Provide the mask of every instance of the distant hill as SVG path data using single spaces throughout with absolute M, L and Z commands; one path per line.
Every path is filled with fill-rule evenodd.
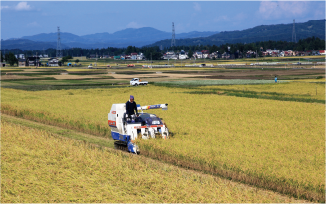
M 253 28 L 247 29 L 240 31 L 227 31 L 212 35 L 208 37 L 204 37 L 188 39 L 180 39 L 176 40 L 176 46 L 191 45 L 218 45 L 229 43 L 231 44 L 236 43 L 247 43 L 261 41 L 266 41 L 270 40 L 275 41 L 292 41 L 292 36 L 293 24 L 292 23 L 288 24 L 266 25 L 257 26 Z M 311 20 L 304 23 L 296 23 L 295 26 L 296 36 L 296 40 L 303 39 L 314 36 L 321 39 L 325 39 L 325 20 Z M 158 46 L 169 47 L 171 44 L 171 40 L 162 40 L 147 46 Z
M 154 43 L 154 42 L 166 39 L 171 39 L 172 33 L 161 31 L 153 28 L 147 27 L 136 29 L 130 28 L 118 31 L 112 34 L 106 32 L 80 36 L 73 34 L 65 32 L 60 33 L 62 48 L 70 48 L 74 47 L 83 48 L 99 48 L 116 47 L 120 48 L 130 46 L 142 47 L 142 46 Z M 27 49 L 34 50 L 40 47 L 43 47 L 40 49 L 56 48 L 57 38 L 57 33 L 42 33 L 37 35 L 29 36 L 25 36 L 19 39 L 11 39 L 2 41 L 2 49 Z M 218 33 L 209 31 L 208 32 L 204 32 L 192 31 L 194 32 L 176 34 L 176 39 L 188 38 L 197 37 L 206 37 Z
M 1 40 L 1 49 L 12 49 L 31 50 L 40 50 L 52 48 L 56 49 L 57 45 L 57 43 L 55 42 L 37 42 L 25 39 L 16 39 L 14 40 Z M 62 44 L 62 49 L 64 49 L 68 48 L 67 46 L 63 45 Z

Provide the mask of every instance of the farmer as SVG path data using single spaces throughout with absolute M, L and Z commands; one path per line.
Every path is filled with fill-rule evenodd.
M 275 76 L 275 83 L 277 83 L 277 76 Z
M 135 110 L 137 115 L 138 115 L 137 106 L 136 102 L 134 100 L 134 96 L 130 95 L 130 97 L 129 101 L 126 102 L 126 114 L 128 114 L 129 119 L 131 115 L 135 114 L 134 110 Z

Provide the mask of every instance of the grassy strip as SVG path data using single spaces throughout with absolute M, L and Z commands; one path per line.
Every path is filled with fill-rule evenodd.
M 53 115 L 49 113 L 42 111 L 36 111 L 25 109 L 18 110 L 15 108 L 7 104 L 2 104 L 1 111 L 2 113 L 34 121 L 43 123 L 45 124 L 58 126 L 64 128 L 74 129 L 75 130 L 97 135 L 105 138 L 109 138 L 110 129 L 108 126 L 104 126 L 101 124 L 97 124 L 89 123 L 85 124 L 84 122 L 76 120 L 72 120 L 66 121 L 64 119 L 56 117 Z
M 257 80 L 239 79 L 226 79 L 222 80 L 197 80 L 177 81 L 169 81 L 155 82 L 155 85 L 170 87 L 174 87 L 174 86 L 178 87 L 183 86 L 189 86 L 189 87 L 193 86 L 218 85 L 241 85 L 260 84 L 269 84 L 274 83 L 274 80 Z M 279 83 L 285 83 L 288 81 L 279 81 Z
M 39 78 L 35 78 L 29 79 L 31 78 L 27 79 L 1 79 L 1 81 L 5 81 L 7 82 L 10 81 L 8 82 L 13 81 L 23 81 L 38 80 L 57 80 L 55 78 L 51 77 L 41 77 Z
M 68 72 L 70 76 L 71 75 L 94 75 L 107 74 L 107 72 L 84 72 L 86 73 L 78 72 Z
M 112 84 L 82 84 L 64 85 L 37 85 L 25 86 L 21 85 L 17 86 L 1 86 L 4 88 L 10 88 L 20 90 L 34 91 L 53 90 L 57 90 L 80 89 L 86 89 L 105 88 L 117 88 L 128 87 L 128 86 L 115 83 L 110 83 Z
M 50 85 L 52 86 L 2 86 L 5 88 L 10 88 L 19 90 L 32 91 L 36 91 L 53 90 L 62 90 L 79 89 L 89 89 L 106 88 L 117 88 L 128 87 L 126 86 L 117 86 L 119 85 L 113 86 L 77 86 L 54 86 Z
M 95 136 L 79 132 L 74 131 L 70 129 L 66 129 L 58 127 L 43 124 L 26 120 L 3 114 L 1 114 L 1 120 L 7 122 L 9 122 L 14 124 L 21 125 L 28 127 L 46 131 L 65 137 L 72 139 L 78 140 L 91 143 L 94 144 L 105 147 L 114 148 L 114 141 L 111 139 L 107 139 L 99 137 L 95 137 Z
M 199 91 L 185 92 L 183 93 L 196 94 L 218 94 L 218 95 L 222 94 L 217 91 L 225 91 L 222 93 L 229 96 L 244 97 L 248 98 L 267 99 L 273 100 L 288 101 L 300 102 L 313 103 L 318 103 L 325 104 L 325 100 L 322 100 L 310 98 L 300 98 L 299 99 L 300 95 L 293 95 L 290 97 L 285 97 L 290 95 L 289 94 L 285 94 L 273 92 L 260 92 L 260 93 L 252 91 L 242 91 L 226 89 L 216 89 L 218 90 L 208 91 Z
M 36 72 L 32 73 L 16 73 L 11 75 L 17 75 L 22 76 L 20 75 L 27 76 L 35 76 L 50 75 L 59 75 L 62 73 L 60 72 Z

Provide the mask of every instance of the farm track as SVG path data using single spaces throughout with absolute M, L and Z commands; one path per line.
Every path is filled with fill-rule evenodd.
M 116 148 L 114 142 L 111 138 L 107 138 L 99 137 L 92 135 L 73 130 L 45 124 L 28 120 L 26 119 L 19 118 L 1 113 L 1 120 L 7 122 L 24 126 L 38 129 L 43 130 L 62 137 L 83 141 L 91 146 L 95 147 L 104 148 L 116 149 L 116 151 L 122 151 L 126 153 L 124 154 L 129 154 L 122 149 Z M 189 167 L 189 165 L 179 161 L 172 161 L 169 159 L 163 157 L 161 158 L 151 157 L 148 151 L 143 154 L 138 156 L 148 160 L 153 161 L 160 163 L 165 163 L 179 167 L 188 170 L 198 172 L 202 174 L 207 174 L 211 175 L 212 173 L 200 167 L 197 168 L 193 166 L 193 168 Z M 226 172 L 227 176 L 220 172 L 212 174 L 215 176 L 228 180 L 239 183 L 239 185 L 244 185 L 250 188 L 252 187 L 275 192 L 275 188 L 269 188 L 267 189 L 260 185 L 251 185 L 252 183 L 243 182 L 242 179 L 243 175 L 229 175 L 230 172 Z M 291 193 L 287 196 L 288 192 L 284 192 L 283 196 L 292 197 Z M 252 180 L 256 180 L 256 178 L 246 178 Z M 306 203 L 306 200 L 302 201 Z M 298 199 L 303 199 L 302 197 Z

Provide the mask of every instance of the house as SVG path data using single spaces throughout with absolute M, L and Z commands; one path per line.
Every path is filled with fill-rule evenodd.
M 194 56 L 199 59 L 199 58 L 203 58 L 203 56 L 202 52 L 195 52 Z
M 182 51 L 180 52 L 178 58 L 181 59 L 187 59 L 188 57 L 185 51 L 184 50 L 180 50 Z
M 319 50 L 319 54 L 321 55 L 325 55 L 326 54 L 326 50 Z
M 216 52 L 214 52 L 210 54 L 210 58 L 212 59 L 216 58 L 214 59 L 221 58 L 221 56 L 218 52 L 217 50 Z
M 203 50 L 201 52 L 202 54 L 202 58 L 208 58 L 209 56 L 209 51 L 207 50 Z
M 135 60 L 137 60 L 137 55 L 139 54 L 135 53 L 131 53 L 130 55 L 130 59 Z
M 121 58 L 121 56 L 114 56 L 115 61 L 116 60 Z
M 292 51 L 288 52 L 290 51 L 282 51 L 280 54 L 281 57 L 285 57 L 290 56 L 292 55 Z
M 19 67 L 25 67 L 26 65 L 26 60 L 24 59 L 20 59 L 18 60 L 19 62 Z
M 276 52 L 273 51 L 271 55 L 273 56 L 271 57 L 278 57 L 280 55 L 278 54 L 280 53 Z
M 269 52 L 265 51 L 263 51 L 262 54 L 264 56 L 269 56 L 271 54 Z
M 41 58 L 37 57 L 28 57 L 27 60 L 26 66 L 35 66 L 40 65 L 39 59 Z
M 139 53 L 141 54 L 137 55 L 137 60 L 144 60 L 145 59 L 145 55 L 144 57 L 143 53 Z
M 249 58 L 250 58 L 254 55 L 256 55 L 256 52 L 254 51 L 248 50 L 246 53 L 246 57 Z
M 163 59 L 178 59 L 178 55 L 173 52 L 167 52 L 163 55 Z
M 224 52 L 221 56 L 222 59 L 229 59 L 230 58 L 230 54 L 229 54 L 226 52 Z
M 25 59 L 25 58 L 24 54 L 19 54 L 19 59 Z
M 59 66 L 59 59 L 57 58 L 50 58 L 48 61 L 48 66 Z
M 319 53 L 319 51 L 317 50 L 313 50 L 312 53 L 312 55 L 318 55 Z
M 310 50 L 306 51 L 305 52 L 305 56 L 311 55 L 312 53 L 312 51 Z
M 186 59 L 189 57 L 185 54 L 179 54 L 178 58 L 181 59 L 185 60 Z

